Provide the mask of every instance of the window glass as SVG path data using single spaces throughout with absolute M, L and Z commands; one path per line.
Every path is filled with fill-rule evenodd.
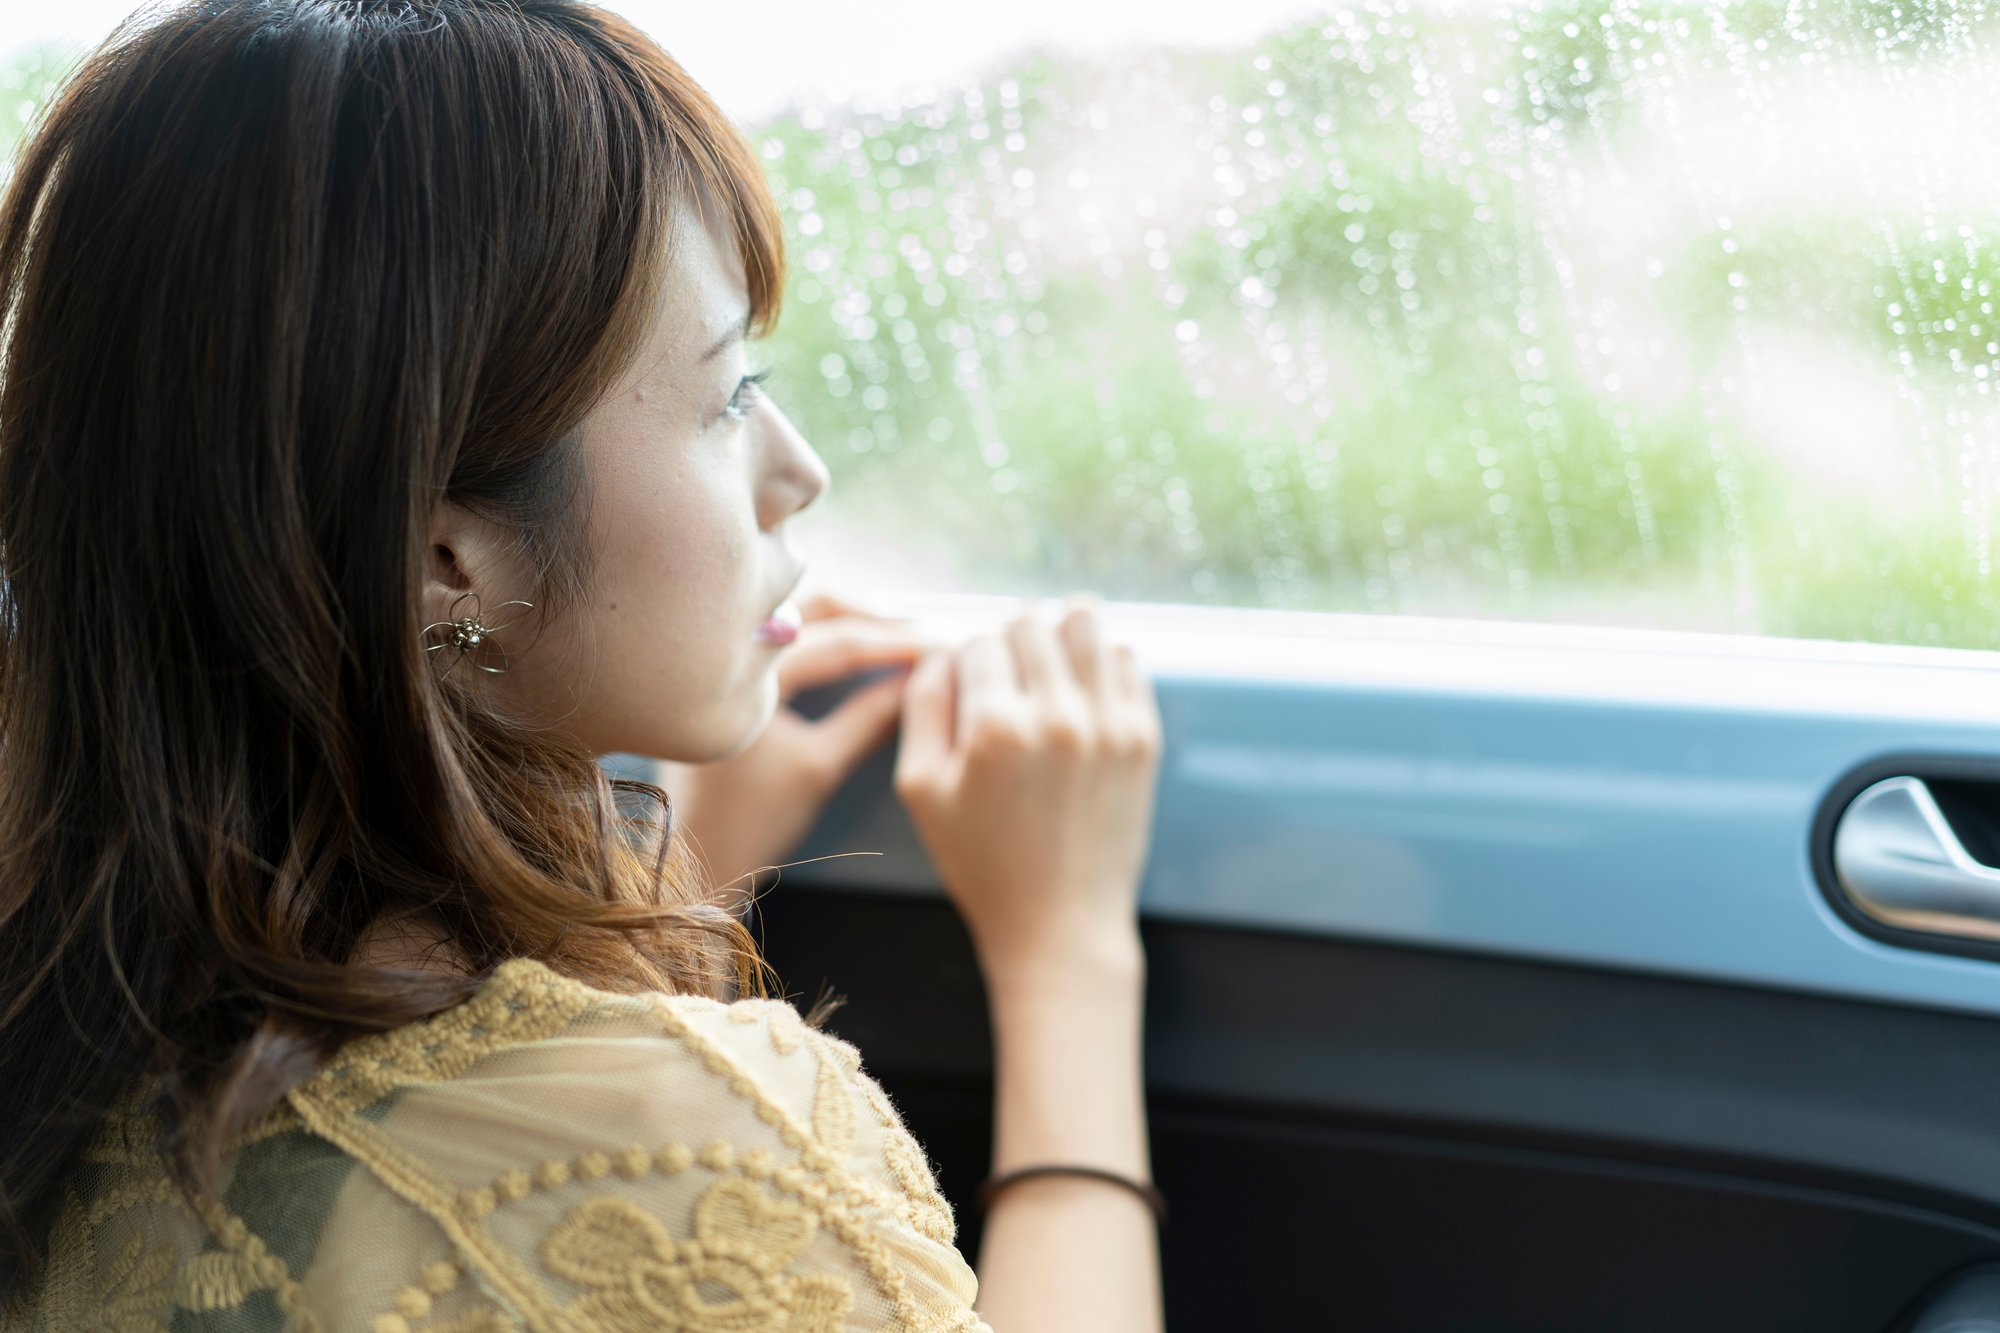
M 1988 593 L 1993 551 L 1996 203 L 2000 203 L 2000 51 L 1983 5 L 1826 3 L 1448 5 L 1372 0 L 1281 26 L 1251 43 L 1074 57 L 1023 55 L 932 99 L 894 107 L 815 102 L 760 127 L 797 238 L 790 310 L 772 349 L 783 402 L 830 457 L 844 541 L 889 532 L 925 557 L 884 566 L 994 590 L 1095 585 L 1129 597 L 1284 607 L 1479 615 L 1980 646 L 1996 640 Z
M 786 211 L 792 266 L 781 329 L 754 357 L 776 368 L 770 391 L 826 456 L 836 482 L 806 542 L 817 566 L 867 581 L 1027 593 L 1091 585 L 1115 596 L 1183 602 L 1551 620 L 1986 647 L 2000 640 L 1991 605 L 2000 253 L 2000 41 L 1985 0 L 1544 0 L 1369 0 L 1319 9 L 1279 4 L 1011 4 L 973 41 L 935 7 L 760 5 L 754 31 L 672 5 L 621 3 L 746 122 Z

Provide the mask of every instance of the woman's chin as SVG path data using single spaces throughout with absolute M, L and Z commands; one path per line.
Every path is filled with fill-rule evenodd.
M 764 673 L 760 683 L 759 704 L 747 738 L 743 743 L 744 748 L 756 741 L 771 724 L 781 706 L 779 681 L 775 669 Z
M 733 700 L 731 708 L 712 710 L 691 733 L 685 730 L 673 737 L 655 735 L 622 737 L 628 744 L 613 743 L 611 736 L 595 735 L 587 739 L 599 753 L 635 753 L 676 763 L 703 764 L 731 758 L 752 746 L 769 727 L 781 705 L 776 671 L 766 669 Z
M 710 759 L 723 759 L 732 757 L 747 749 L 761 737 L 771 724 L 780 706 L 778 683 L 775 672 L 766 672 L 760 681 L 755 706 L 735 729 L 732 738 L 718 748 Z

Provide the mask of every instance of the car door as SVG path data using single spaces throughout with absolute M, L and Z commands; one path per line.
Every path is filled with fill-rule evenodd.
M 1156 672 L 1166 730 L 1157 833 L 1140 900 L 1149 955 L 1147 1070 L 1156 1174 L 1174 1210 L 1162 1236 L 1170 1324 L 1184 1328 L 1887 1330 L 1941 1279 L 2000 1253 L 2000 963 L 1985 943 L 1873 919 L 1832 870 L 1838 818 L 1884 779 L 1916 778 L 1950 794 L 1957 825 L 1975 835 L 2000 783 L 2000 692 L 1985 654 L 1457 624 L 1118 608 L 1110 616 Z M 845 996 L 828 1026 L 859 1046 L 936 1161 L 973 1253 L 979 1227 L 967 1205 L 990 1152 L 990 1050 L 973 956 L 891 791 L 885 752 L 846 787 L 761 911 L 770 961 L 794 991 Z M 1002 605 L 932 598 L 902 605 L 945 634 L 993 621 Z

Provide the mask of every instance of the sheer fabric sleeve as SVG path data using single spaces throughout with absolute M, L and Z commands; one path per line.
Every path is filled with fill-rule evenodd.
M 590 1007 L 544 1038 L 491 1051 L 449 1078 L 404 1085 L 375 1114 L 326 1125 L 389 1189 L 442 1225 L 464 1271 L 520 1326 L 591 1331 L 686 1330 L 690 1333 L 812 1333 L 884 1329 L 991 1333 L 972 1310 L 976 1279 L 954 1246 L 954 1222 L 922 1152 L 851 1046 L 808 1028 L 787 1003 L 648 996 Z M 373 1248 L 379 1230 L 348 1228 L 337 1210 L 322 1241 L 321 1260 L 335 1260 L 344 1244 Z

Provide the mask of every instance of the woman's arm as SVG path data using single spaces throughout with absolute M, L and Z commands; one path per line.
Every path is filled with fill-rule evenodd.
M 1143 958 L 1135 940 L 1072 959 L 1045 958 L 1037 966 L 987 974 L 997 1062 L 993 1172 L 998 1174 L 1043 1162 L 1095 1165 L 1143 1182 L 1150 1179 L 1141 1061 Z M 1022 1330 L 1158 1330 L 1161 1324 L 1155 1218 L 1145 1203 L 1130 1191 L 1085 1178 L 1050 1176 L 1021 1181 L 995 1197 L 987 1217 L 978 1264 L 981 1315 L 1000 1333 Z
M 1161 726 L 1152 690 L 1127 647 L 1104 643 L 1093 607 L 1085 602 L 1053 628 L 1029 611 L 1003 634 L 975 638 L 952 655 L 932 654 L 917 666 L 907 686 L 896 784 L 952 899 L 966 921 L 987 982 L 997 1056 L 995 1172 L 1045 1165 L 1082 1165 L 1150 1181 L 1140 1057 L 1144 960 L 1136 925 L 1136 893 L 1150 835 Z M 990 1205 L 980 1264 L 980 1311 L 998 1333 L 1149 1333 L 1161 1327 L 1156 1228 L 1147 1205 L 1131 1190 L 1083 1177 L 1039 1177 L 1010 1185 Z

